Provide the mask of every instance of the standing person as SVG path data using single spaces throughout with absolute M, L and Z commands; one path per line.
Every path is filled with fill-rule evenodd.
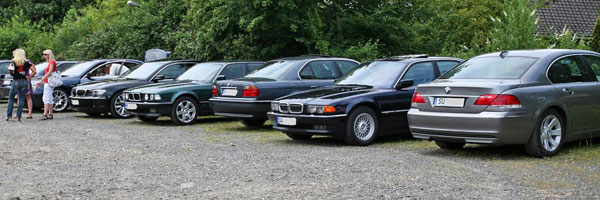
M 9 67 L 9 73 L 13 78 L 13 83 L 9 92 L 9 97 L 7 114 L 6 121 L 11 120 L 12 115 L 14 98 L 17 93 L 19 98 L 18 104 L 17 115 L 17 120 L 21 122 L 21 116 L 24 103 L 25 96 L 27 84 L 26 80 L 29 78 L 26 75 L 31 67 L 30 63 L 26 61 L 26 55 L 24 49 L 16 49 L 13 53 L 13 57 L 11 65 Z
M 41 80 L 41 81 L 37 83 L 37 87 L 40 87 L 43 83 L 44 87 L 43 90 L 43 94 L 44 112 L 42 117 L 41 120 L 53 119 L 53 107 L 54 101 L 53 92 L 54 88 L 50 87 L 48 83 L 48 79 L 52 74 L 52 73 L 56 72 L 56 61 L 54 60 L 54 56 L 51 50 L 47 50 L 43 51 L 43 54 L 45 59 L 48 63 L 48 65 L 45 70 L 45 74 Z
M 27 71 L 27 81 L 26 98 L 28 110 L 28 114 L 26 118 L 28 119 L 32 119 L 33 104 L 31 96 L 33 94 L 33 90 L 31 80 L 31 78 L 35 76 L 37 72 L 35 66 L 35 64 L 30 60 L 27 61 L 31 64 L 30 70 Z

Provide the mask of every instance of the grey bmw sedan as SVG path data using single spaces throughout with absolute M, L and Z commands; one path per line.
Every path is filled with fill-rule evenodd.
M 433 82 L 419 85 L 414 94 L 408 115 L 409 127 L 414 138 L 434 140 L 439 147 L 448 149 L 461 148 L 467 143 L 494 144 L 523 144 L 528 154 L 538 157 L 551 156 L 556 154 L 566 142 L 596 137 L 600 136 L 600 83 L 600 54 L 592 51 L 574 50 L 546 49 L 542 50 L 529 50 L 507 51 L 481 55 L 473 58 L 452 69 Z

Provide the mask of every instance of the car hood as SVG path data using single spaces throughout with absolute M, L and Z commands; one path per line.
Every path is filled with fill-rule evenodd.
M 365 86 L 332 86 L 328 87 L 310 90 L 299 93 L 286 96 L 276 99 L 281 102 L 293 102 L 297 103 L 318 102 L 330 102 L 334 101 L 347 99 L 365 95 L 380 91 L 381 90 L 376 88 Z
M 110 88 L 111 89 L 116 88 L 127 87 L 131 87 L 147 83 L 149 82 L 145 80 L 122 79 L 116 79 L 118 80 L 105 80 L 92 82 L 81 84 L 76 87 L 79 89 L 94 90 L 98 90 Z
M 146 93 L 164 93 L 175 92 L 192 88 L 195 88 L 203 86 L 206 87 L 211 87 L 211 84 L 207 83 L 193 81 L 189 81 L 185 80 L 187 81 L 177 81 L 162 83 L 149 84 L 129 89 L 127 92 Z

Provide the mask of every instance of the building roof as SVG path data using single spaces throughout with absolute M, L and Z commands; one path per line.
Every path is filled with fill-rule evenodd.
M 538 27 L 538 33 L 543 34 L 552 34 L 561 33 L 565 27 L 578 35 L 576 36 L 582 36 L 591 37 L 592 35 L 593 29 L 597 19 L 600 15 L 600 0 L 542 0 L 542 6 L 536 10 L 539 17 Z

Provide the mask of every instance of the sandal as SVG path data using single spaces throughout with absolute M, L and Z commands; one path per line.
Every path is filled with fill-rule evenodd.
M 4 120 L 9 121 L 11 120 L 11 117 L 5 117 L 7 118 Z
M 41 120 L 47 120 L 48 119 L 47 115 L 43 115 L 41 118 Z
M 27 116 L 26 119 L 32 119 L 34 117 L 30 116 Z
M 47 116 L 47 119 L 53 119 L 53 114 L 51 114 Z

